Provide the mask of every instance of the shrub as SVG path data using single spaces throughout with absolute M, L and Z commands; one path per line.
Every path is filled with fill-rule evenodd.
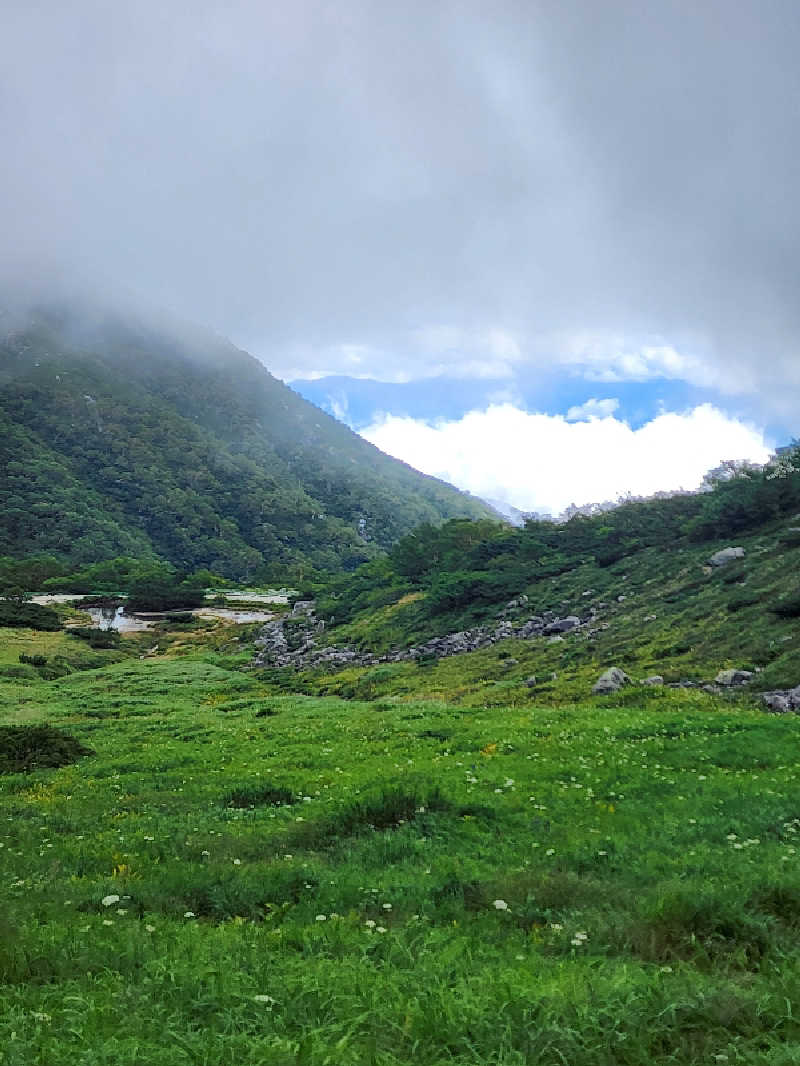
M 174 609 L 188 608 L 203 605 L 205 598 L 205 589 L 198 581 L 192 578 L 182 579 L 177 575 L 162 571 L 154 571 L 149 574 L 141 576 L 131 583 L 128 601 L 128 606 L 134 610 L 157 611 L 170 611 Z
M 745 608 L 759 604 L 759 597 L 751 594 L 741 594 L 731 598 L 726 605 L 729 612 L 734 613 Z
M 61 621 L 56 611 L 50 608 L 27 602 L 20 603 L 9 600 L 0 599 L 0 627 L 29 628 L 41 631 L 56 631 L 61 629 Z
M 800 617 L 800 592 L 796 592 L 785 599 L 774 605 L 771 609 L 774 614 L 781 618 L 791 618 Z
M 56 768 L 74 763 L 80 757 L 94 754 L 93 750 L 82 745 L 76 738 L 53 727 L 40 725 L 0 727 L 0 773 L 13 773 L 28 772 L 43 768 Z
M 31 656 L 21 653 L 18 658 L 20 663 L 27 664 L 37 667 L 44 667 L 47 663 L 47 657 L 39 654 L 35 654 Z
M 113 629 L 104 629 L 80 626 L 69 630 L 70 635 L 87 642 L 91 648 L 113 648 L 117 647 L 120 641 L 120 635 L 118 631 Z

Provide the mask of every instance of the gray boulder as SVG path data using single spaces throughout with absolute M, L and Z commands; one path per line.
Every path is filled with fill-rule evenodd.
M 664 683 L 664 678 L 660 675 L 652 675 L 643 680 L 642 684 L 649 686 L 662 686 Z
M 570 615 L 563 618 L 557 619 L 548 624 L 544 630 L 545 635 L 551 635 L 558 634 L 570 631 L 581 625 L 580 618 L 574 615 Z
M 781 713 L 800 712 L 800 684 L 797 687 L 787 690 L 768 692 L 762 694 L 762 699 L 766 706 L 768 711 L 772 713 Z
M 753 676 L 753 672 L 745 670 L 727 669 L 719 672 L 714 679 L 715 683 L 727 687 L 732 687 L 744 684 L 751 680 Z
M 630 677 L 618 667 L 612 667 L 603 673 L 593 687 L 591 691 L 595 694 L 603 694 L 614 693 L 618 691 L 624 686 L 632 683 Z
M 744 557 L 746 551 L 741 547 L 738 546 L 734 547 L 727 547 L 718 551 L 711 556 L 708 561 L 711 566 L 719 567 L 726 565 L 730 562 Z

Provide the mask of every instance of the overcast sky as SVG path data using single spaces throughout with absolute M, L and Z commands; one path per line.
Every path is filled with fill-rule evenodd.
M 59 276 L 157 303 L 230 336 L 287 381 L 337 383 L 313 398 L 343 415 L 372 395 L 376 406 L 351 422 L 372 438 L 414 463 L 422 430 L 443 474 L 479 492 L 469 473 L 491 447 L 502 465 L 495 415 L 499 408 L 550 418 L 549 445 L 523 418 L 517 425 L 519 447 L 548 447 L 551 465 L 588 425 L 620 470 L 620 492 L 636 480 L 624 432 L 637 433 L 665 412 L 684 419 L 710 465 L 744 448 L 752 459 L 799 431 L 800 338 L 800 5 L 794 0 L 631 3 L 614 0 L 333 2 L 244 0 L 110 4 L 102 0 L 6 0 L 0 7 L 0 266 L 7 277 Z M 499 483 L 497 490 L 521 506 L 549 501 L 532 464 L 526 486 Z M 686 483 L 696 476 L 677 451 L 648 490 Z M 444 468 L 455 425 L 481 414 Z M 626 405 L 633 385 L 647 386 L 644 420 Z M 577 499 L 600 496 L 565 463 Z M 427 381 L 425 404 L 412 403 L 399 388 Z M 711 405 L 712 421 L 695 412 Z

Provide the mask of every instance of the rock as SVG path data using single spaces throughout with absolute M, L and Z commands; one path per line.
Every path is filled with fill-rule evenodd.
M 532 675 L 525 679 L 524 683 L 527 687 L 531 688 L 535 687 L 537 683 L 537 679 L 535 675 Z
M 751 679 L 753 675 L 752 671 L 732 669 L 727 669 L 719 672 L 716 676 L 714 680 L 716 684 L 728 687 L 736 686 L 747 683 Z
M 662 686 L 664 683 L 664 678 L 660 675 L 653 675 L 643 680 L 642 684 L 649 686 Z
M 800 712 L 800 684 L 796 687 L 788 690 L 781 690 L 763 693 L 762 699 L 770 713 L 779 713 Z
M 560 635 L 554 635 L 548 638 L 548 643 L 564 642 L 564 637 Z
M 738 559 L 743 558 L 745 554 L 744 548 L 738 546 L 736 547 L 727 547 L 718 551 L 711 556 L 708 561 L 711 566 L 718 567 L 726 565 L 732 561 Z
M 305 615 L 313 614 L 315 605 L 314 600 L 297 600 L 293 606 L 291 614 L 294 617 Z
M 555 620 L 549 623 L 544 629 L 545 635 L 551 635 L 570 631 L 580 626 L 580 618 L 574 615 L 570 615 L 564 618 Z
M 644 616 L 643 621 L 646 622 L 657 620 L 657 615 L 653 614 L 649 614 L 649 615 Z
M 631 678 L 623 671 L 617 667 L 612 667 L 603 673 L 593 687 L 591 691 L 595 694 L 603 694 L 618 692 L 623 686 L 631 683 Z

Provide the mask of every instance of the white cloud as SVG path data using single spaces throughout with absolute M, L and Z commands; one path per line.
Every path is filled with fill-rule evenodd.
M 555 338 L 552 342 L 557 361 L 562 365 L 570 367 L 588 379 L 608 382 L 631 381 L 646 381 L 660 378 L 686 381 L 694 385 L 708 387 L 721 384 L 721 376 L 708 361 L 697 355 L 680 351 L 673 345 L 658 339 L 639 339 L 629 336 L 603 332 L 582 331 Z
M 636 430 L 614 417 L 595 418 L 585 422 L 569 422 L 561 415 L 532 414 L 508 403 L 468 413 L 456 421 L 441 421 L 431 424 L 407 417 L 383 416 L 361 433 L 371 443 L 422 471 L 444 479 L 479 496 L 504 501 L 526 511 L 562 512 L 568 505 L 613 499 L 626 492 L 645 496 L 657 491 L 697 487 L 705 473 L 726 458 L 764 462 L 770 451 L 761 430 L 729 416 L 707 403 L 684 413 L 663 413 Z
M 608 398 L 600 400 L 591 398 L 582 404 L 570 407 L 565 417 L 569 421 L 582 421 L 599 418 L 611 417 L 621 404 L 617 398 Z

